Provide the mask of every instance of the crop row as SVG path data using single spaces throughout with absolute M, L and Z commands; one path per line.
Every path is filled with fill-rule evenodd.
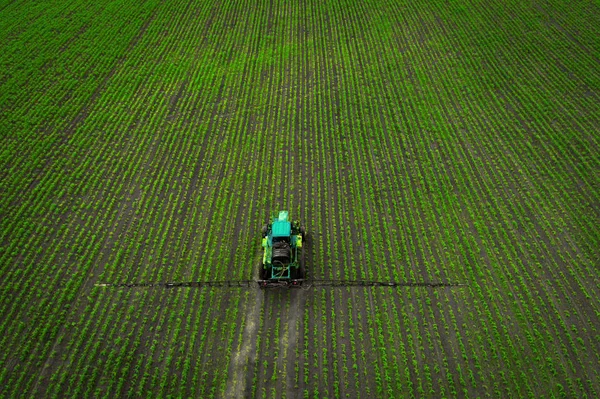
M 117 2 L 0 9 L 21 25 L 0 17 L 3 51 L 0 59 L 11 71 L 0 78 L 0 111 L 10 116 L 0 122 L 10 133 L 0 155 L 0 237 L 0 264 L 5 280 L 0 308 L 0 380 L 7 395 L 94 397 L 152 396 L 217 397 L 240 394 L 256 397 L 315 397 L 598 396 L 598 306 L 591 300 L 599 295 L 596 281 L 598 193 L 594 170 L 598 167 L 597 94 L 598 75 L 593 69 L 596 53 L 589 40 L 597 28 L 583 23 L 577 43 L 570 32 L 583 10 L 557 11 L 563 5 L 548 3 L 542 8 L 524 4 L 353 2 L 212 2 L 200 4 L 185 2 Z M 286 208 L 309 232 L 303 257 L 310 276 L 318 278 L 390 281 L 445 281 L 465 283 L 465 287 L 437 290 L 426 288 L 319 288 L 290 292 L 224 289 L 120 290 L 94 286 L 102 282 L 229 280 L 254 278 L 260 261 L 259 229 L 270 212 Z

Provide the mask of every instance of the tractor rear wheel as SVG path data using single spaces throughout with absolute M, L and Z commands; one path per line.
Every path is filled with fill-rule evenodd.
M 306 279 L 306 274 L 303 262 L 300 262 L 300 264 L 297 271 L 298 275 L 296 278 L 301 279 Z
M 261 280 L 267 280 L 268 278 L 268 269 L 263 266 L 265 265 L 262 265 L 260 274 Z

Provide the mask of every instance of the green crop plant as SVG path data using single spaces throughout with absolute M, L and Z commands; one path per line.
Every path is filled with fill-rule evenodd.
M 0 8 L 0 103 L 2 142 L 0 153 L 0 260 L 5 294 L 0 301 L 0 379 L 6 395 L 94 397 L 146 396 L 227 397 L 234 370 L 244 370 L 240 384 L 244 396 L 414 397 L 433 396 L 597 397 L 600 391 L 597 369 L 598 297 L 596 260 L 598 256 L 598 139 L 597 5 L 587 2 L 411 2 L 334 0 L 330 2 L 168 2 L 119 0 L 115 2 L 34 4 L 8 3 Z M 318 278 L 465 282 L 465 287 L 447 290 L 338 288 L 320 292 L 314 287 L 295 296 L 261 297 L 258 315 L 252 314 L 254 293 L 231 289 L 103 290 L 95 283 L 240 279 L 252 279 L 258 260 L 258 232 L 267 215 L 276 208 L 289 209 L 306 227 L 310 238 L 304 252 L 309 274 Z

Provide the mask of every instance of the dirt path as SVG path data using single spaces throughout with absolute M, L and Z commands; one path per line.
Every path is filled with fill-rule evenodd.
M 288 333 L 280 342 L 279 353 L 286 355 L 281 357 L 278 369 L 282 369 L 282 362 L 286 361 L 286 374 L 285 389 L 287 393 L 287 398 L 292 398 L 301 397 L 301 390 L 295 386 L 295 362 L 297 357 L 295 352 L 299 342 L 299 331 L 302 327 L 301 319 L 304 312 L 307 294 L 307 290 L 294 290 L 290 292 L 290 304 L 286 322 L 288 327 Z
M 249 296 L 249 304 L 247 308 L 243 338 L 239 351 L 233 354 L 232 362 L 230 366 L 230 373 L 228 388 L 226 394 L 226 398 L 243 398 L 249 396 L 247 383 L 252 381 L 246 377 L 247 364 L 254 364 L 256 355 L 256 351 L 252 351 L 256 344 L 256 338 L 258 333 L 260 312 L 264 302 L 264 291 L 259 289 L 252 289 Z M 259 276 L 260 263 L 254 268 L 253 279 L 258 280 Z

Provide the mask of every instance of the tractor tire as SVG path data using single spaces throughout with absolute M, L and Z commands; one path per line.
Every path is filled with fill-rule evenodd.
M 268 278 L 268 269 L 265 268 L 263 264 L 261 267 L 260 276 L 261 280 L 267 280 Z
M 297 272 L 298 274 L 297 279 L 306 279 L 306 273 L 304 265 L 304 262 L 301 261 Z

